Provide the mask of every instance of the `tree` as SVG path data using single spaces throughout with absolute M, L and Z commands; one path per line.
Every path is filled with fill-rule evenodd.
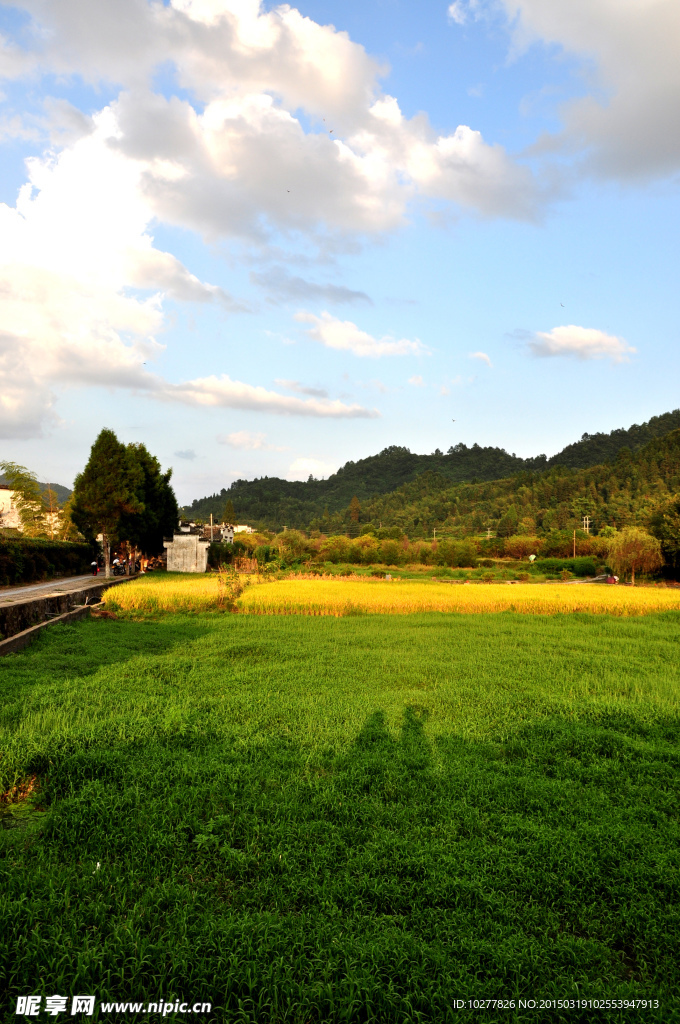
M 505 514 L 498 523 L 497 532 L 497 537 L 509 537 L 516 533 L 518 525 L 518 518 L 516 509 L 513 503 L 508 509 Z
M 233 503 L 231 499 L 228 499 L 225 506 L 224 513 L 224 520 L 225 524 L 236 525 L 236 516 Z
M 652 513 L 649 519 L 650 532 L 660 541 L 662 549 L 667 561 L 676 568 L 680 566 L 680 496 L 676 496 L 670 500 L 658 506 Z
M 518 536 L 507 539 L 504 546 L 505 554 L 516 559 L 522 559 L 531 554 L 537 554 L 541 543 L 539 538 L 528 536 Z
M 2 461 L 0 467 L 9 486 L 16 494 L 15 502 L 24 534 L 31 537 L 39 536 L 45 533 L 45 509 L 42 491 L 35 474 L 25 467 L 12 462 Z
M 361 506 L 359 501 L 356 495 L 354 495 L 350 502 L 349 509 L 350 519 L 354 522 L 358 522 L 361 510 Z
M 631 573 L 631 582 L 635 584 L 635 571 L 650 572 L 664 564 L 660 543 L 657 538 L 636 527 L 626 527 L 618 533 L 611 541 L 608 548 L 608 559 L 614 571 L 620 574 Z
M 125 517 L 144 512 L 144 506 L 137 495 L 142 487 L 141 477 L 142 473 L 138 462 L 118 439 L 113 431 L 104 428 L 92 446 L 88 462 L 82 473 L 77 476 L 74 485 L 74 499 L 71 517 L 76 526 L 85 537 L 94 539 L 98 534 L 102 533 L 106 577 L 110 577 L 110 543 L 117 538 L 120 526 Z
M 158 555 L 163 551 L 163 538 L 172 534 L 178 524 L 178 507 L 175 495 L 170 483 L 172 469 L 162 472 L 158 459 L 149 453 L 143 443 L 127 445 L 127 454 L 131 465 L 135 467 L 135 493 L 138 509 L 122 514 L 118 528 L 119 538 L 125 540 L 148 556 Z M 143 508 L 143 514 L 138 511 L 139 507 Z

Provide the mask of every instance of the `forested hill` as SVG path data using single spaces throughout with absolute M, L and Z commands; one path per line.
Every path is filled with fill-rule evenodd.
M 237 521 L 277 529 L 284 527 L 306 527 L 322 517 L 344 512 L 355 495 L 362 505 L 372 498 L 393 492 L 422 474 L 430 472 L 452 483 L 499 480 L 524 472 L 537 472 L 558 465 L 579 469 L 613 460 L 622 449 L 638 450 L 651 440 L 680 427 L 680 408 L 626 429 L 617 429 L 610 433 L 584 434 L 581 439 L 549 459 L 544 454 L 530 459 L 522 459 L 500 448 L 459 444 L 444 453 L 438 450 L 429 455 L 418 455 L 403 447 L 391 446 L 377 455 L 346 464 L 328 479 L 293 482 L 274 477 L 235 481 L 228 489 L 195 501 L 182 510 L 183 514 L 208 521 L 211 512 L 218 522 L 223 519 L 226 502 L 231 499 Z
M 622 449 L 627 448 L 634 452 L 639 450 L 651 441 L 680 428 L 680 408 L 653 418 L 640 425 L 635 424 L 627 429 L 622 428 L 613 430 L 609 433 L 583 434 L 581 440 L 566 447 L 559 453 L 547 460 L 547 466 L 561 465 L 573 468 L 585 468 L 613 461 Z
M 613 462 L 580 469 L 555 466 L 538 473 L 525 472 L 509 478 L 477 484 L 452 484 L 440 475 L 432 473 L 423 474 L 392 493 L 374 497 L 361 508 L 359 529 L 367 525 L 398 528 L 410 537 L 431 536 L 434 527 L 438 535 L 463 537 L 490 529 L 493 535 L 503 537 L 519 533 L 533 535 L 581 528 L 584 516 L 590 517 L 590 529 L 597 534 L 606 526 L 647 525 L 665 504 L 676 499 L 680 488 L 680 429 L 665 436 L 651 441 L 636 453 L 623 448 Z M 324 528 L 318 520 L 314 525 Z

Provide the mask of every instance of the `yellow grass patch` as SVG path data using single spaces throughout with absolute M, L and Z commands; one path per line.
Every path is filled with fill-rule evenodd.
M 283 580 L 252 585 L 238 600 L 239 611 L 251 614 L 297 614 L 337 616 L 378 613 L 406 614 L 429 611 L 471 613 L 514 611 L 522 613 L 549 614 L 572 612 L 607 613 L 622 616 L 680 609 L 680 590 L 651 587 L 638 588 L 587 584 L 451 584 L 405 581 L 316 579 Z M 125 611 L 145 613 L 215 611 L 221 606 L 216 575 L 162 576 L 149 577 L 115 588 L 106 601 Z
M 252 588 L 239 599 L 239 608 L 245 612 L 267 614 L 341 615 L 363 613 L 387 613 L 406 614 L 430 611 L 472 613 L 511 611 L 539 614 L 571 612 L 607 613 L 617 615 L 637 615 L 680 608 L 680 590 L 660 588 L 637 588 L 603 585 L 469 584 L 465 585 L 392 581 L 315 581 L 301 580 L 276 582 Z

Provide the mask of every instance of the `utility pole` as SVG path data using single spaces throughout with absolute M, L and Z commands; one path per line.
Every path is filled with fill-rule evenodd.
M 210 517 L 210 536 L 211 544 L 213 541 L 213 515 L 211 512 Z
M 575 530 L 574 528 L 573 535 L 573 558 L 577 557 L 576 556 L 576 543 L 575 534 Z
M 487 539 L 491 539 L 492 535 L 492 532 L 490 527 L 487 528 L 487 533 L 486 535 Z
M 585 515 L 583 518 L 583 528 L 585 533 L 589 535 L 589 529 L 591 520 L 589 516 Z
M 433 528 L 433 539 L 436 540 L 436 528 Z

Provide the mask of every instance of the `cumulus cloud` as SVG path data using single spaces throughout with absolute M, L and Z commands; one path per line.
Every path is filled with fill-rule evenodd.
M 492 363 L 490 358 L 485 352 L 477 351 L 479 352 L 470 353 L 468 358 L 476 359 L 481 361 L 485 363 L 490 367 L 492 367 Z
M 408 379 L 408 383 L 413 386 L 420 387 L 424 387 L 425 385 L 422 375 L 414 375 Z
M 318 395 L 288 396 L 216 374 L 174 384 L 149 372 L 144 365 L 162 350 L 155 337 L 165 328 L 164 301 L 215 303 L 228 312 L 246 308 L 219 284 L 203 281 L 173 255 L 156 247 L 151 232 L 154 223 L 196 231 L 210 241 L 244 242 L 260 254 L 277 234 L 330 247 L 353 244 L 366 235 L 389 232 L 406 222 L 409 206 L 419 199 L 440 199 L 485 215 L 535 219 L 544 197 L 530 171 L 467 125 L 439 135 L 423 114 L 405 118 L 396 99 L 380 89 L 384 69 L 344 32 L 318 24 L 286 4 L 266 10 L 259 0 L 120 0 L 113 6 L 109 0 L 14 0 L 29 17 L 22 25 L 21 46 L 0 38 L 0 71 L 6 78 L 73 76 L 115 96 L 91 116 L 60 100 L 46 104 L 45 129 L 51 133 L 51 149 L 28 162 L 28 180 L 15 207 L 0 205 L 0 318 L 8 341 L 0 353 L 4 396 L 0 416 L 5 436 L 35 436 L 54 418 L 55 386 L 128 387 L 157 399 L 198 406 L 254 409 L 286 415 L 364 418 L 378 413 Z M 377 338 L 324 312 L 319 318 L 304 313 L 311 337 L 325 345 L 369 357 L 422 354 L 426 349 L 417 340 Z M 278 268 L 254 279 L 275 298 L 329 303 L 371 302 L 367 294 L 338 285 L 309 282 Z M 161 95 L 153 90 L 158 68 L 175 69 L 175 95 Z M 26 127 L 16 123 L 6 129 L 20 134 Z
M 350 321 L 341 321 L 324 310 L 319 318 L 310 312 L 302 311 L 295 314 L 295 319 L 302 323 L 308 323 L 312 325 L 306 332 L 311 338 L 329 348 L 348 351 L 359 357 L 379 358 L 385 356 L 424 355 L 428 351 L 417 338 L 413 341 L 405 339 L 396 340 L 389 336 L 378 339 L 363 331 Z
M 533 355 L 539 357 L 567 356 L 582 360 L 609 359 L 615 363 L 628 361 L 629 354 L 637 352 L 635 348 L 631 346 L 622 338 L 608 334 L 597 329 L 570 325 L 555 328 L 549 332 L 536 332 L 528 341 L 529 347 Z
M 419 195 L 447 199 L 487 215 L 533 218 L 543 198 L 530 172 L 465 125 L 450 135 L 437 135 L 425 115 L 404 119 L 395 98 L 382 93 L 379 81 L 384 69 L 343 32 L 318 24 L 284 4 L 267 11 L 255 0 L 215 0 L 211 3 L 179 0 L 163 5 L 141 0 L 121 0 L 112 18 L 109 0 L 93 0 L 85 6 L 75 0 L 16 0 L 33 18 L 35 61 L 44 71 L 81 74 L 95 84 L 103 81 L 122 83 L 124 90 L 110 106 L 118 130 L 111 142 L 132 160 L 144 162 L 144 189 L 159 218 L 215 236 L 261 239 L 272 229 L 340 232 L 383 232 L 403 223 L 407 204 Z M 154 69 L 174 64 L 184 96 L 166 98 L 151 91 Z M 312 127 L 303 127 L 298 111 L 303 110 Z
M 274 302 L 297 301 L 321 301 L 333 304 L 348 304 L 362 302 L 372 305 L 372 299 L 364 292 L 350 289 L 346 287 L 332 284 L 318 284 L 291 274 L 283 267 L 278 266 L 264 272 L 251 272 L 250 277 L 252 282 L 265 290 L 270 300 Z
M 674 0 L 641 0 L 613 3 L 609 0 L 523 0 L 501 0 L 511 21 L 516 50 L 522 50 L 538 39 L 558 45 L 596 66 L 598 78 L 591 94 L 567 103 L 562 110 L 564 130 L 554 136 L 546 136 L 535 149 L 540 152 L 564 149 L 586 153 L 586 166 L 595 173 L 628 180 L 675 173 L 680 166 L 680 62 L 677 55 L 680 42 L 680 5 Z

